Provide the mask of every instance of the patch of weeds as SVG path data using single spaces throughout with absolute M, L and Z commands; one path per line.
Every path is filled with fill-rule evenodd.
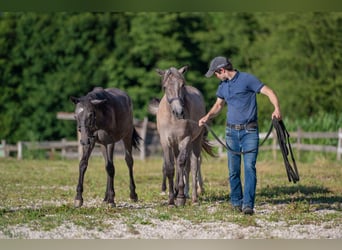
M 323 215 L 324 219 L 324 221 L 329 221 L 327 222 L 335 221 L 337 223 L 342 223 L 342 217 L 340 212 L 332 212 L 334 213 L 330 213 Z
M 20 208 L 13 210 L 8 209 L 6 210 L 2 210 L 2 215 L 0 220 L 1 224 L 9 226 L 12 225 L 27 224 L 30 228 L 34 230 L 38 230 L 49 231 L 59 226 L 63 223 L 64 219 L 58 212 L 56 208 L 51 208 L 45 207 L 47 208 L 26 208 L 20 209 Z
M 230 222 L 233 222 L 238 225 L 244 227 L 248 227 L 250 226 L 255 227 L 259 227 L 258 222 L 257 224 L 255 215 L 252 216 L 240 214 L 241 215 L 239 215 L 232 217 L 232 221 Z
M 153 225 L 153 223 L 147 218 L 145 216 L 137 215 L 138 216 L 134 216 L 127 219 L 126 223 L 128 231 L 132 234 L 137 235 L 141 233 L 136 229 L 136 225 Z
M 308 224 L 319 225 L 325 222 L 335 221 L 339 219 L 338 218 L 342 217 L 337 213 L 331 213 L 325 214 L 315 213 L 316 209 L 311 206 L 309 202 L 305 201 L 301 201 L 303 202 L 293 202 L 286 206 L 284 210 L 282 210 L 282 218 L 290 225 L 303 224 L 301 225 Z
M 129 219 L 128 222 L 128 224 L 136 224 L 147 225 L 151 225 L 153 224 L 149 219 L 144 216 L 137 215 L 139 216 L 134 216 L 134 217 Z
M 282 219 L 282 215 L 281 212 L 277 211 L 272 213 L 271 213 L 267 219 L 269 222 L 278 222 Z
M 5 227 L 0 227 L 0 230 L 3 234 L 4 235 L 8 237 L 9 238 L 14 238 L 15 236 L 11 230 Z
M 288 209 L 289 214 L 293 214 L 295 213 L 299 214 L 306 213 L 310 212 L 310 203 L 308 201 L 304 200 L 303 201 L 293 202 L 290 203 L 286 208 L 287 211 Z
M 73 209 L 67 219 L 76 225 L 84 228 L 88 230 L 92 230 L 95 229 L 99 230 L 103 230 L 110 227 L 110 226 L 111 225 L 106 222 L 110 219 L 115 219 L 116 215 L 113 216 L 113 213 L 108 212 L 111 210 L 116 210 L 114 209 L 110 209 L 106 207 L 95 207 L 93 208 L 83 208 Z
M 165 213 L 161 212 L 163 213 L 158 213 L 158 215 L 157 215 L 159 220 L 164 221 L 172 220 L 171 219 L 171 215 L 167 213 Z
M 41 209 L 35 209 L 27 208 L 29 209 L 23 208 L 25 209 L 15 209 L 17 210 L 10 209 L 6 209 L 2 211 L 1 222 L 2 225 L 13 225 L 29 223 L 29 222 L 42 219 L 45 215 Z

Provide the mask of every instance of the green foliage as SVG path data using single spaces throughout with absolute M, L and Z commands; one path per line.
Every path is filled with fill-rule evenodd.
M 17 12 L 15 13 L 1 13 L 0 18 L 0 70 L 2 93 L 0 97 L 0 137 L 11 143 L 21 140 L 54 140 L 64 138 L 75 138 L 75 122 L 56 120 L 56 113 L 60 111 L 73 112 L 74 106 L 69 100 L 70 95 L 79 96 L 84 95 L 96 86 L 120 88 L 128 92 L 134 102 L 134 116 L 139 119 L 148 116 L 151 120 L 156 119 L 147 112 L 148 101 L 153 97 L 159 97 L 163 94 L 156 68 L 166 69 L 172 66 L 179 67 L 187 64 L 191 67 L 185 76 L 188 83 L 199 88 L 203 93 L 208 110 L 215 101 L 218 80 L 214 78 L 206 79 L 204 75 L 210 61 L 214 56 L 223 55 L 230 57 L 238 70 L 251 72 L 276 91 L 279 97 L 284 118 L 291 120 L 291 124 L 305 122 L 311 119 L 317 129 L 337 130 L 341 123 L 340 115 L 342 78 L 341 74 L 342 56 L 342 12 L 276 13 L 252 13 L 247 12 L 225 13 L 216 12 L 202 13 L 193 12 L 175 13 L 154 12 L 114 13 L 49 13 Z M 267 97 L 258 95 L 260 122 L 269 121 L 273 109 Z M 321 125 L 314 120 L 321 114 L 327 114 L 337 118 L 338 124 Z M 213 125 L 225 124 L 225 111 L 215 119 Z
M 340 109 L 341 101 L 337 100 L 341 95 L 342 84 L 341 77 L 341 53 L 340 55 L 342 34 L 340 25 L 342 18 L 341 13 L 288 13 L 280 15 L 263 14 L 258 15 L 259 20 L 267 23 L 268 27 L 260 33 L 257 37 L 258 38 L 253 47 L 254 52 L 258 59 L 252 64 L 252 69 L 265 83 L 270 85 L 276 90 L 281 101 L 281 105 L 284 115 L 288 116 L 292 119 L 307 118 L 315 115 L 320 112 L 328 112 L 338 114 Z M 267 100 L 259 103 L 262 110 L 268 105 Z

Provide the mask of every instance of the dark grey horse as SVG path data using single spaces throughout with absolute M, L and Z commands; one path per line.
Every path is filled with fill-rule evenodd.
M 138 134 L 133 125 L 133 116 L 132 103 L 130 97 L 124 92 L 118 89 L 113 88 L 105 89 L 98 87 L 86 95 L 79 98 L 69 97 L 76 105 L 75 110 L 75 116 L 78 128 L 81 134 L 81 138 L 80 142 L 83 148 L 83 153 L 79 165 L 79 178 L 77 188 L 77 193 L 75 199 L 75 207 L 80 207 L 83 203 L 83 196 L 82 198 L 84 177 L 88 165 L 88 161 L 96 142 L 100 144 L 102 153 L 105 160 L 105 166 L 107 173 L 107 183 L 104 201 L 108 203 L 112 206 L 115 206 L 114 197 L 115 199 L 114 182 L 115 169 L 113 159 L 113 154 L 116 142 L 122 140 L 125 148 L 125 160 L 129 169 L 130 187 L 130 197 L 133 201 L 137 201 L 138 197 L 135 191 L 135 184 L 133 174 L 133 166 L 132 147 L 138 148 L 139 142 L 141 138 Z
M 187 69 L 187 65 L 179 69 L 172 67 L 167 70 L 156 70 L 162 78 L 162 86 L 164 90 L 164 95 L 159 102 L 155 100 L 150 102 L 149 111 L 157 116 L 157 126 L 163 151 L 163 174 L 167 177 L 169 185 L 169 205 L 174 205 L 176 200 L 176 205 L 184 205 L 186 201 L 186 187 L 188 183 L 190 168 L 192 173 L 192 203 L 198 202 L 197 185 L 197 180 L 201 181 L 200 169 L 201 167 L 201 150 L 203 149 L 212 156 L 215 156 L 211 146 L 206 138 L 206 128 L 198 126 L 198 120 L 205 115 L 205 104 L 202 95 L 199 90 L 186 84 L 183 74 Z M 175 185 L 173 180 L 176 171 Z

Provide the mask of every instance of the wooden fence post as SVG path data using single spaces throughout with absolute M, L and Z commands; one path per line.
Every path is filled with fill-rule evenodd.
M 6 150 L 7 152 L 6 147 L 6 142 L 3 138 L 3 140 L 1 140 L 1 148 L 0 152 L 1 150 L 0 155 L 2 157 L 7 157 L 7 153 Z
M 18 141 L 17 144 L 17 159 L 20 160 L 22 159 L 22 148 L 23 144 L 22 141 Z
M 338 133 L 338 139 L 337 154 L 337 160 L 341 160 L 342 148 L 342 128 L 339 128 Z
M 63 145 L 62 149 L 61 150 L 61 158 L 64 159 L 65 159 L 66 155 L 66 140 L 64 137 L 61 141 L 61 142 Z

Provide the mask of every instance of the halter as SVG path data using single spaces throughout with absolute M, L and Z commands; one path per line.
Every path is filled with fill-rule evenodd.
M 170 99 L 167 97 L 167 100 L 170 105 L 171 105 L 172 102 L 178 100 L 179 100 L 182 106 L 184 106 L 184 102 L 182 98 L 178 97 L 174 97 Z
M 183 98 L 179 97 L 168 98 L 167 96 L 166 96 L 168 103 L 171 105 L 173 101 L 179 100 L 179 102 L 180 102 L 182 106 L 184 106 L 184 102 Z M 166 82 L 167 78 L 168 79 L 172 73 L 170 69 L 169 69 L 167 70 L 166 71 L 164 77 L 163 82 Z

